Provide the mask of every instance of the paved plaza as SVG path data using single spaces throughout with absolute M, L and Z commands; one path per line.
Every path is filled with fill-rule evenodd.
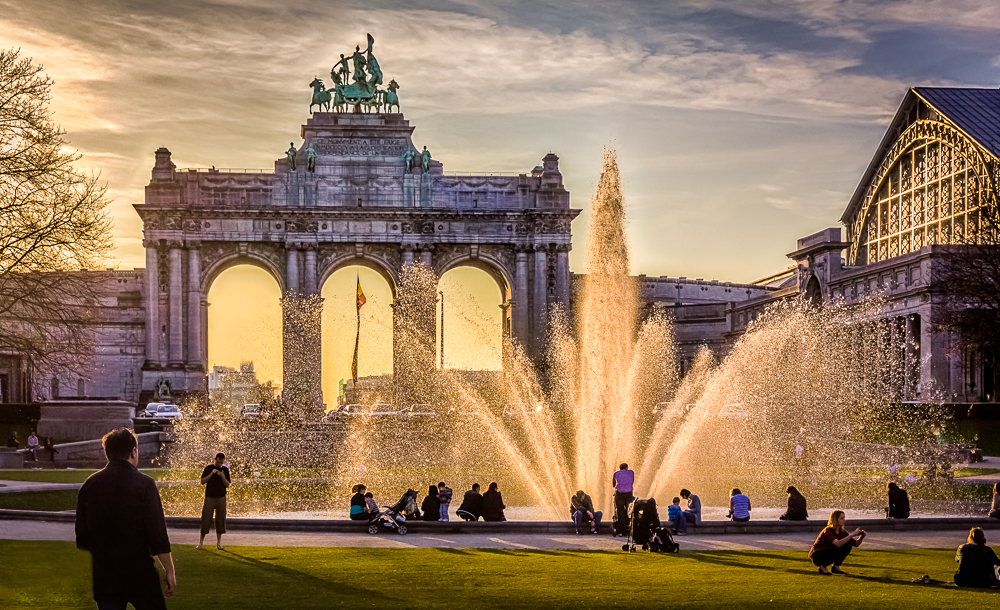
M 498 548 L 532 550 L 620 551 L 625 539 L 604 535 L 592 536 L 526 534 L 453 534 L 447 535 L 409 534 L 405 536 L 391 534 L 292 532 L 248 531 L 231 531 L 224 536 L 226 546 L 341 547 L 374 548 Z M 729 535 L 692 535 L 676 538 L 683 550 L 801 550 L 805 553 L 815 538 L 815 533 L 800 533 Z M 953 548 L 964 542 L 965 533 L 953 531 L 881 532 L 871 534 L 865 541 L 865 550 L 911 550 L 923 548 Z M 74 527 L 72 523 L 25 521 L 0 521 L 0 539 L 74 541 Z M 196 529 L 169 529 L 172 545 L 196 545 L 199 535 Z

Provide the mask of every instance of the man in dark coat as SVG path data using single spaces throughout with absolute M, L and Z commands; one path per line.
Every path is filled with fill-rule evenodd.
M 133 431 L 119 427 L 103 437 L 103 444 L 108 463 L 106 467 L 90 476 L 79 491 L 75 525 L 77 547 L 89 551 L 92 558 L 93 594 L 99 610 L 124 610 L 130 602 L 136 610 L 162 610 L 166 608 L 159 575 L 151 557 L 156 556 L 165 570 L 166 596 L 172 596 L 177 585 L 161 500 L 154 481 L 138 471 L 138 443 Z
M 462 503 L 456 514 L 466 521 L 478 521 L 482 515 L 483 505 L 483 497 L 480 492 L 480 485 L 476 482 L 469 491 L 465 492 Z

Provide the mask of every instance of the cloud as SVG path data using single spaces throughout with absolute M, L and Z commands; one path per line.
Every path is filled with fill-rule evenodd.
M 128 266 L 143 264 L 138 219 L 130 206 L 141 201 L 156 147 L 168 145 L 178 166 L 270 168 L 304 121 L 312 76 L 328 79 L 333 62 L 373 33 L 376 53 L 387 78 L 397 79 L 403 112 L 448 171 L 529 171 L 549 149 L 558 152 L 575 206 L 585 207 L 596 181 L 602 145 L 616 138 L 633 217 L 629 232 L 635 245 L 637 270 L 748 279 L 768 273 L 799 234 L 835 221 L 881 134 L 880 130 L 909 84 L 867 59 L 865 50 L 886 31 L 914 23 L 949 23 L 944 2 L 698 1 L 662 3 L 580 1 L 571 10 L 553 2 L 416 0 L 374 2 L 365 10 L 343 3 L 236 1 L 127 2 L 123 0 L 0 2 L 0 46 L 21 45 L 56 77 L 53 105 L 72 142 L 111 184 L 119 254 Z M 958 1 L 955 18 L 970 27 L 988 28 L 993 10 L 987 2 Z M 585 218 L 576 227 L 575 269 L 580 268 Z M 666 244 L 659 236 L 677 222 L 686 228 Z M 664 269 L 664 260 L 685 260 L 694 269 Z

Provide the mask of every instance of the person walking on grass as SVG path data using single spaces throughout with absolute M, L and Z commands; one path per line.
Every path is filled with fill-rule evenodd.
M 438 485 L 439 511 L 439 521 L 446 522 L 450 521 L 448 513 L 453 494 L 453 490 L 446 486 L 445 482 L 441 481 Z
M 823 575 L 845 574 L 840 568 L 843 563 L 854 547 L 860 546 L 866 535 L 865 531 L 859 528 L 849 533 L 845 530 L 846 517 L 844 511 L 836 510 L 831 513 L 827 525 L 817 537 L 808 554 L 810 558 L 818 568 L 819 573 Z M 831 570 L 826 569 L 832 564 Z
M 628 519 L 628 505 L 634 500 L 633 491 L 635 472 L 629 469 L 627 463 L 621 463 L 618 471 L 614 473 L 612 480 L 612 485 L 615 491 L 614 497 L 615 517 L 613 523 L 615 535 L 620 537 L 625 535 L 629 528 Z
M 966 543 L 959 547 L 956 554 L 956 561 L 959 567 L 954 576 L 954 583 L 960 587 L 987 588 L 997 586 L 998 582 L 995 568 L 1000 565 L 1000 561 L 993 549 L 987 546 L 985 534 L 981 528 L 976 527 L 971 529 Z
M 211 528 L 214 512 L 214 517 L 217 539 L 216 549 L 224 550 L 221 543 L 222 536 L 226 531 L 226 501 L 227 489 L 231 483 L 230 469 L 224 463 L 225 457 L 224 453 L 218 453 L 215 457 L 214 463 L 205 467 L 201 475 L 200 483 L 205 486 L 205 498 L 202 511 L 200 539 L 196 549 L 203 549 L 204 540 Z
M 102 442 L 109 464 L 86 480 L 78 493 L 75 529 L 77 547 L 91 553 L 93 596 L 100 610 L 125 610 L 129 602 L 137 610 L 166 610 L 164 595 L 171 598 L 176 590 L 176 577 L 162 505 L 155 481 L 138 471 L 138 442 L 133 432 L 125 428 L 118 428 L 104 436 Z M 161 589 L 160 577 L 154 565 L 153 556 L 157 557 L 165 571 L 166 591 Z

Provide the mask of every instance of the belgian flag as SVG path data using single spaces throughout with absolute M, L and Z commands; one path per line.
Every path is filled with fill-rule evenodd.
M 360 332 L 360 310 L 367 301 L 360 284 L 360 279 L 358 275 L 357 286 L 357 328 L 356 341 L 353 358 L 352 367 L 352 375 L 354 390 L 357 391 L 358 369 L 358 363 Z

